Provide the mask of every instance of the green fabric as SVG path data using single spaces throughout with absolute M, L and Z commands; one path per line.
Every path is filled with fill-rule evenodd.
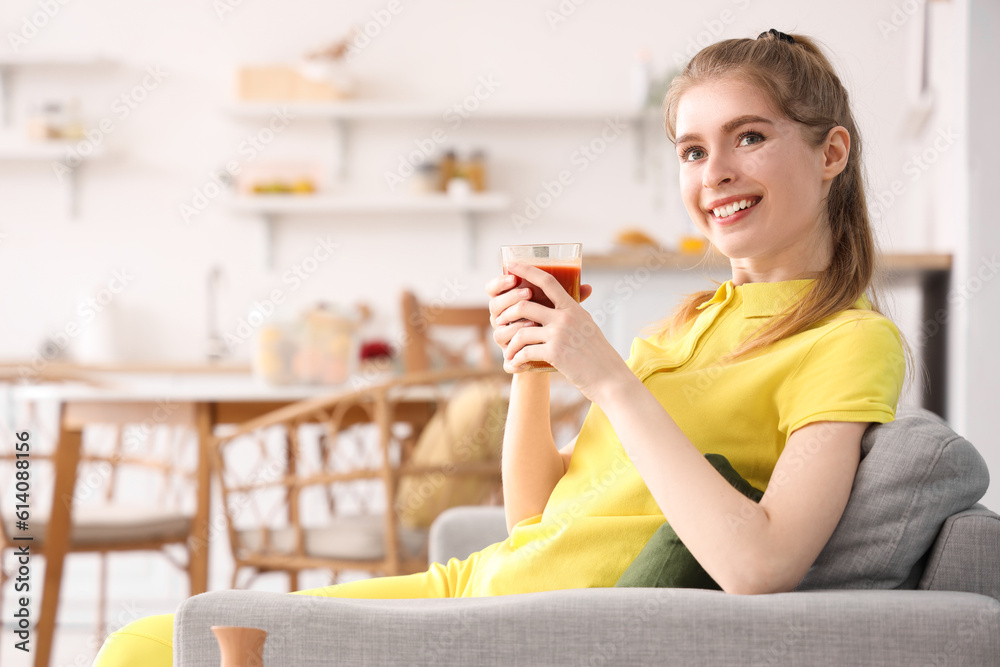
M 689 551 L 668 523 L 664 522 L 652 536 L 637 557 L 617 581 L 614 587 L 640 587 L 693 588 L 721 590 L 719 586 L 701 566 Z M 759 502 L 763 494 L 740 476 L 725 457 L 717 454 L 705 454 L 706 458 L 733 487 L 755 502 Z

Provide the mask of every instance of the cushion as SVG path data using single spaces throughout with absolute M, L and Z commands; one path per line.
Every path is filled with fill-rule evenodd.
M 829 541 L 796 590 L 837 588 L 870 589 L 916 588 L 923 566 L 923 560 L 947 518 L 972 506 L 984 495 L 989 483 L 988 470 L 982 457 L 966 439 L 958 435 L 938 416 L 923 408 L 898 409 L 895 421 L 870 426 L 862 439 L 862 458 L 845 512 Z
M 695 588 L 721 590 L 721 588 L 701 566 L 689 551 L 668 523 L 664 522 L 651 537 L 638 556 L 617 581 L 615 587 Z M 724 456 L 710 453 L 705 456 L 730 484 L 754 502 L 759 502 L 764 493 L 751 485 L 735 471 Z
M 188 514 L 164 508 L 99 504 L 73 507 L 71 545 L 81 547 L 103 544 L 126 544 L 141 541 L 185 542 L 191 531 L 192 517 Z M 7 535 L 31 536 L 36 545 L 43 546 L 48 530 L 48 513 L 32 514 L 29 533 L 15 531 L 15 516 L 5 514 L 2 519 Z
M 305 555 L 313 557 L 352 560 L 377 560 L 385 557 L 385 538 L 386 526 L 384 516 L 379 514 L 367 515 L 345 515 L 331 517 L 321 526 L 303 528 L 303 544 Z M 278 528 L 263 529 L 259 528 L 237 530 L 237 538 L 241 548 L 257 553 L 266 553 L 274 555 L 289 555 L 294 553 L 297 537 L 297 529 L 291 525 Z M 420 554 L 427 541 L 427 532 L 416 529 L 401 527 L 398 534 L 401 551 L 408 555 Z M 265 537 L 268 547 L 265 551 Z
M 440 407 L 421 433 L 409 462 L 417 466 L 440 466 L 496 460 L 498 472 L 508 402 L 502 390 L 504 384 L 497 380 L 479 380 L 460 387 L 446 404 Z M 441 512 L 453 506 L 483 504 L 497 485 L 482 475 L 463 475 L 457 470 L 451 471 L 446 467 L 443 471 L 402 477 L 397 494 L 397 507 L 400 523 L 411 528 L 427 528 Z

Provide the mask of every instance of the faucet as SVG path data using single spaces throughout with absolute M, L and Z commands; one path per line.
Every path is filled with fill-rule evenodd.
M 207 324 L 208 328 L 207 351 L 207 357 L 210 364 L 219 361 L 228 354 L 228 349 L 218 329 L 218 295 L 223 273 L 221 266 L 215 265 L 210 268 L 208 276 L 207 303 Z

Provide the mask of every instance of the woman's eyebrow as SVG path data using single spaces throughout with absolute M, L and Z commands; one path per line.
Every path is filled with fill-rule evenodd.
M 773 125 L 772 121 L 766 118 L 755 115 L 744 115 L 726 122 L 721 128 L 723 134 L 729 134 L 741 126 L 750 123 L 764 123 L 769 125 Z M 676 139 L 675 144 L 678 144 L 693 140 L 701 140 L 701 136 L 695 133 L 687 133 Z

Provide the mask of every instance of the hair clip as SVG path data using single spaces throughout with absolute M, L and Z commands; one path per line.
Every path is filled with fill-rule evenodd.
M 795 44 L 795 40 L 792 36 L 772 28 L 773 29 L 763 32 L 758 35 L 757 39 L 763 38 L 769 34 L 772 35 L 779 40 L 787 42 L 791 44 Z

